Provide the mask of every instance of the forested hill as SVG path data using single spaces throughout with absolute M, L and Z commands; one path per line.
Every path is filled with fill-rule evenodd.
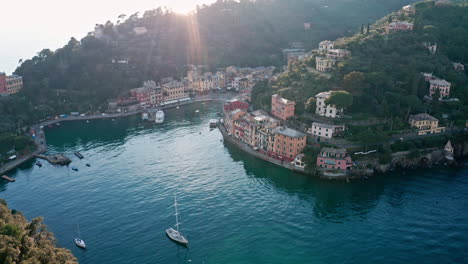
M 34 105 L 35 109 L 29 112 L 27 116 L 73 110 L 80 111 L 89 110 L 90 104 L 95 105 L 103 102 L 107 99 L 141 85 L 142 81 L 152 79 L 157 81 L 164 77 L 185 75 L 184 64 L 205 64 L 214 67 L 233 65 L 242 66 L 277 65 L 282 63 L 281 48 L 288 48 L 288 43 L 294 41 L 303 42 L 306 49 L 315 47 L 319 41 L 344 36 L 356 31 L 362 23 L 373 21 L 391 11 L 398 9 L 413 0 L 293 0 L 269 0 L 243 1 L 221 0 L 207 6 L 200 6 L 195 14 L 188 16 L 179 15 L 159 8 L 139 14 L 119 16 L 119 21 L 115 23 L 108 22 L 102 25 L 103 36 L 99 39 L 90 34 L 79 41 L 73 37 L 63 48 L 53 51 L 45 49 L 29 60 L 25 60 L 15 73 L 23 76 L 25 98 L 20 104 Z M 138 27 L 145 27 L 148 33 L 137 35 L 133 30 Z M 128 64 L 111 63 L 114 60 L 128 60 Z M 310 30 L 305 30 L 304 23 L 310 23 Z
M 397 13 L 387 15 L 369 27 L 369 32 L 364 25 L 362 31 L 350 37 L 335 40 L 335 47 L 347 49 L 352 53 L 343 61 L 339 62 L 333 70 L 326 74 L 317 74 L 308 70 L 315 67 L 315 59 L 313 58 L 291 64 L 288 71 L 281 75 L 276 82 L 256 85 L 252 96 L 255 107 L 268 109 L 271 94 L 278 93 L 286 98 L 297 101 L 298 114 L 304 113 L 304 108 L 313 113 L 316 106 L 306 107 L 314 103 L 313 97 L 319 92 L 331 90 L 344 90 L 353 96 L 353 102 L 344 112 L 354 119 L 376 118 L 389 121 L 392 127 L 383 128 L 380 132 L 391 129 L 406 128 L 409 115 L 426 112 L 440 119 L 443 125 L 456 125 L 464 127 L 468 116 L 468 85 L 467 70 L 454 69 L 453 62 L 468 65 L 468 8 L 465 1 L 458 4 L 446 1 L 423 1 L 415 4 L 416 15 L 407 16 Z M 433 100 L 429 104 L 423 97 L 429 93 L 428 83 L 424 79 L 421 72 L 431 73 L 438 78 L 451 82 L 450 100 L 446 101 Z M 405 20 L 414 24 L 413 31 L 405 31 L 386 33 L 385 28 L 388 23 L 396 20 Z M 423 43 L 437 43 L 437 50 L 433 55 Z

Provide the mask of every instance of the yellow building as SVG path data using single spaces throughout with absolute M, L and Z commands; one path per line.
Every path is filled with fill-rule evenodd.
M 411 115 L 410 114 L 409 120 L 410 126 L 418 128 L 418 135 L 432 134 L 436 133 L 440 133 L 445 131 L 445 127 L 438 127 L 438 122 L 440 121 L 436 118 L 426 113 L 421 113 L 423 114 Z
M 15 94 L 22 90 L 23 86 L 23 84 L 22 77 L 17 75 L 11 75 L 6 77 L 6 90 L 9 95 Z

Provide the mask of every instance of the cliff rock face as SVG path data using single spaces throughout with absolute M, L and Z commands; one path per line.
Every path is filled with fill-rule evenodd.
M 0 199 L 0 263 L 11 264 L 27 263 L 42 264 L 57 264 L 62 263 L 71 264 L 78 263 L 76 259 L 68 249 L 61 248 L 57 248 L 53 234 L 48 231 L 42 221 L 41 217 L 34 219 L 29 223 L 21 213 L 14 210 L 10 210 L 4 200 Z

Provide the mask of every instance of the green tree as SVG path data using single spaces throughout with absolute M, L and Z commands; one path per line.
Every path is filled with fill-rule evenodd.
M 345 108 L 350 107 L 353 103 L 353 96 L 349 93 L 347 91 L 341 90 L 339 91 L 333 91 L 331 95 L 325 102 L 326 104 L 335 105 L 340 108 Z

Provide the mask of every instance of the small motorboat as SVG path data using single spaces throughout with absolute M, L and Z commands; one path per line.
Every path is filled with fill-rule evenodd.
M 88 167 L 90 167 L 90 164 L 88 163 L 85 165 Z
M 197 109 L 195 112 L 195 113 L 199 113 L 201 111 Z
M 36 161 L 35 165 L 39 166 L 37 167 L 42 167 L 42 163 L 40 161 Z
M 76 166 L 72 166 L 72 170 L 77 171 L 78 171 L 78 168 Z
M 176 109 L 179 109 L 181 107 L 177 106 Z
M 74 240 L 76 245 L 77 246 L 81 248 L 86 249 L 86 245 L 84 241 L 83 240 L 79 238 L 75 238 Z
M 156 113 L 155 118 L 155 123 L 160 124 L 164 122 L 165 115 L 163 111 L 162 110 L 158 110 Z

